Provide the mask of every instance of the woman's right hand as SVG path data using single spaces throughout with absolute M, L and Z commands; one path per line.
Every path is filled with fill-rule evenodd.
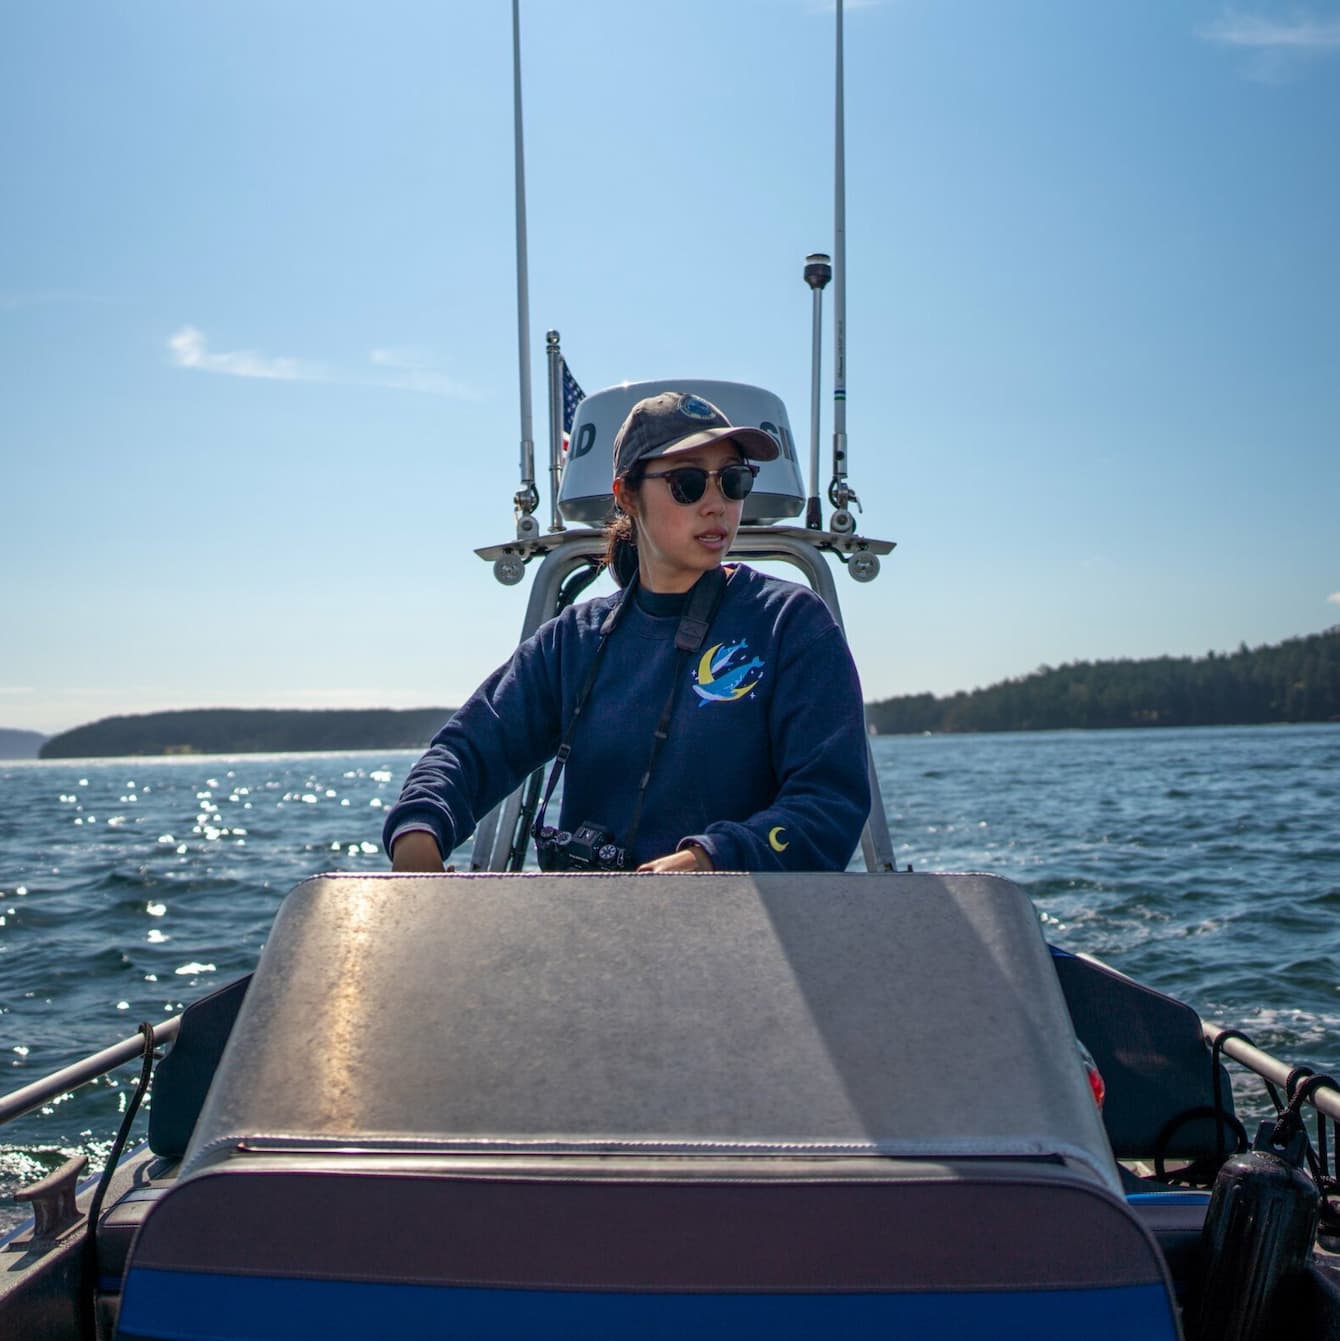
M 427 831 L 411 831 L 401 835 L 394 843 L 392 851 L 392 871 L 398 873 L 443 873 L 445 868 L 435 837 Z

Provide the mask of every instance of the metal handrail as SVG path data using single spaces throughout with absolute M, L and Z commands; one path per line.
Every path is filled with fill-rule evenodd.
M 0 1097 L 0 1126 L 55 1100 L 64 1094 L 142 1056 L 145 1048 L 144 1036 L 138 1033 L 82 1060 Z M 168 1043 L 176 1039 L 182 1018 L 179 1014 L 161 1022 L 153 1027 L 154 1046 Z
M 1220 1044 L 1220 1051 L 1260 1077 L 1283 1089 L 1287 1086 L 1289 1076 L 1294 1069 L 1270 1054 L 1241 1038 L 1231 1037 Z M 1311 1094 L 1310 1101 L 1316 1109 L 1330 1117 L 1333 1121 L 1340 1122 L 1340 1090 L 1328 1085 L 1321 1085 Z M 1202 1021 L 1203 1038 L 1212 1048 L 1222 1035 L 1231 1031 Z

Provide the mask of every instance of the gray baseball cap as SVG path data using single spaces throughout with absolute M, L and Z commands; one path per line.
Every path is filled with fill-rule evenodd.
M 733 426 L 720 409 L 700 396 L 682 392 L 665 392 L 640 401 L 633 407 L 615 436 L 613 447 L 613 474 L 616 479 L 627 474 L 637 462 L 687 452 L 724 439 L 733 441 L 746 458 L 761 461 L 774 460 L 778 454 L 777 442 L 765 431 L 754 427 Z

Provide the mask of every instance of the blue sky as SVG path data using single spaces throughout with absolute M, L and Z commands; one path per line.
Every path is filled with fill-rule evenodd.
M 524 590 L 501 588 L 471 550 L 511 536 L 518 432 L 512 214 L 510 23 L 507 3 L 57 2 L 0 8 L 0 460 L 3 470 L 0 725 L 54 731 L 113 713 L 199 706 L 455 705 L 508 652 L 523 615 Z M 971 688 L 1062 661 L 1234 649 L 1316 631 L 1340 622 L 1340 361 L 1339 6 L 893 0 L 847 6 L 848 432 L 863 531 L 899 542 L 871 587 L 838 580 L 867 696 Z M 523 7 L 533 358 L 539 375 L 545 328 L 558 327 L 573 372 L 588 390 L 627 379 L 696 375 L 758 382 L 782 394 L 802 442 L 809 422 L 809 294 L 800 277 L 805 253 L 832 249 L 832 9 L 810 0 L 528 0 Z

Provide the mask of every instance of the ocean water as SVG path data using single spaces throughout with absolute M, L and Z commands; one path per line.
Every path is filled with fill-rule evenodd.
M 1334 1073 L 1340 1066 L 1340 725 L 877 738 L 874 750 L 899 865 L 921 870 L 993 871 L 1028 891 L 1052 943 L 1095 955 L 1132 976 L 1190 1003 L 1207 1019 L 1241 1027 L 1269 1052 Z M 383 872 L 379 827 L 414 753 L 364 753 L 0 763 L 0 1091 L 7 1092 L 181 1010 L 184 1003 L 252 969 L 285 891 L 314 872 Z M 10 1190 L 56 1167 L 69 1152 L 86 1151 L 97 1168 L 111 1142 L 137 1069 L 133 1065 L 0 1130 L 0 1229 L 18 1217 L 4 1208 Z M 1239 1103 L 1262 1104 L 1256 1085 L 1243 1083 Z

